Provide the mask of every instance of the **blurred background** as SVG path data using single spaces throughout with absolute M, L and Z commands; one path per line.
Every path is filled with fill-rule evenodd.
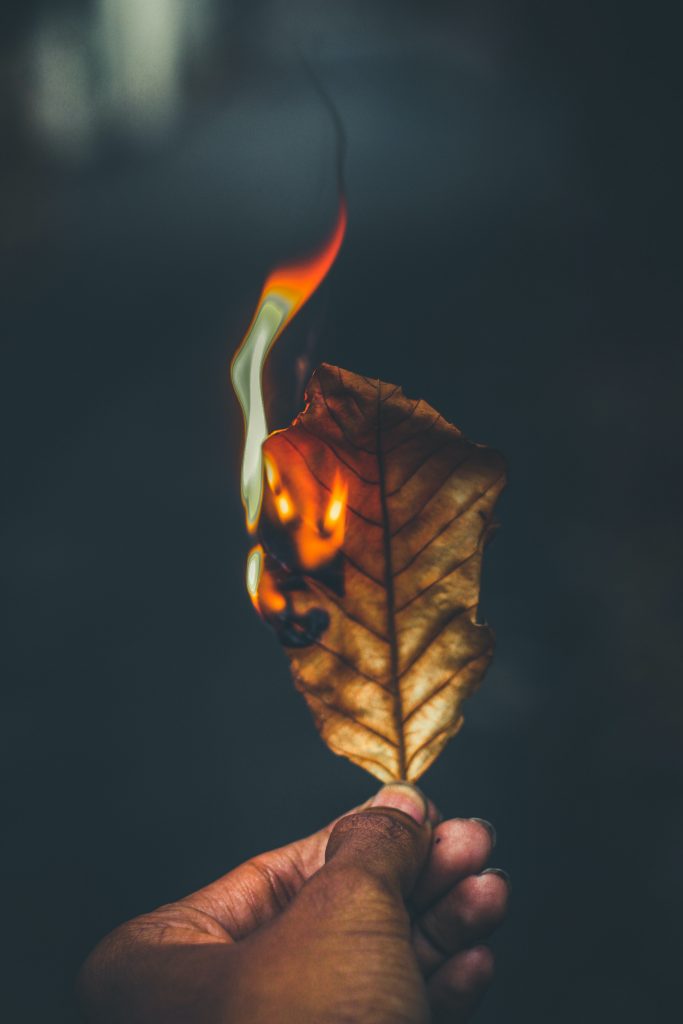
M 2 708 L 6 933 L 16 956 L 3 999 L 9 1021 L 74 1021 L 73 977 L 90 947 L 115 924 L 210 881 L 248 856 L 309 832 L 373 792 L 374 780 L 326 750 L 291 683 L 284 655 L 252 609 L 244 588 L 245 537 L 238 479 L 242 425 L 227 373 L 269 268 L 311 250 L 330 226 L 336 208 L 334 127 L 301 61 L 309 60 L 339 108 L 348 138 L 349 233 L 331 277 L 282 338 L 272 365 L 273 425 L 283 426 L 299 406 L 303 378 L 321 359 L 392 382 L 429 401 L 473 438 L 504 450 L 511 480 L 498 512 L 503 526 L 487 556 L 481 610 L 497 632 L 497 657 L 456 738 L 424 778 L 424 787 L 448 815 L 487 817 L 499 828 L 496 859 L 513 877 L 512 914 L 495 942 L 499 976 L 478 1017 L 481 1024 L 597 1024 L 671 1020 L 681 905 L 681 536 L 680 95 L 675 78 L 681 39 L 677 16 L 632 2 L 491 0 L 453 2 L 268 0 L 6 0 L 1 13 L 2 235 L 2 572 L 7 585 Z

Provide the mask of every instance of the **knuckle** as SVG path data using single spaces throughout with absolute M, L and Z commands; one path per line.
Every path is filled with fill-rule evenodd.
M 431 951 L 437 953 L 440 961 L 451 955 L 452 950 L 457 941 L 457 935 L 454 940 L 452 922 L 443 922 L 437 914 L 423 917 L 417 926 L 422 936 L 426 939 Z
M 488 946 L 480 946 L 468 951 L 464 975 L 464 987 L 471 991 L 481 991 L 490 985 L 493 979 L 495 967 L 494 954 Z
M 465 898 L 457 901 L 457 919 L 461 928 L 466 934 L 471 934 L 477 931 L 483 923 L 482 918 L 483 917 L 481 905 L 476 901 Z
M 478 946 L 457 955 L 445 967 L 444 987 L 445 1002 L 462 1010 L 462 1000 L 479 1000 L 493 981 L 495 964 L 493 954 L 488 947 Z
M 245 863 L 244 868 L 245 875 L 254 877 L 258 893 L 274 911 L 281 912 L 289 905 L 296 894 L 294 887 L 288 884 L 286 879 L 280 872 L 276 872 L 265 857 L 255 857 Z M 247 891 L 250 892 L 250 887 L 246 886 Z
M 81 968 L 76 982 L 77 994 L 82 1005 L 87 1008 L 94 1005 L 121 972 L 129 953 L 133 950 L 136 938 L 131 929 L 131 923 L 126 923 L 101 940 L 90 954 Z
M 325 876 L 327 892 L 333 897 L 338 896 L 345 902 L 349 902 L 358 897 L 361 901 L 367 899 L 369 895 L 382 887 L 382 882 L 378 875 L 367 865 L 351 863 L 337 862 Z

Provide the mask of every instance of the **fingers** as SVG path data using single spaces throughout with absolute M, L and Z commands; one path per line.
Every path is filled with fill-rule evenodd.
M 332 831 L 327 845 L 325 859 L 328 866 L 334 865 L 336 870 L 352 869 L 360 874 L 365 873 L 379 880 L 401 898 L 409 895 L 428 856 L 432 830 L 429 824 L 430 809 L 428 803 L 419 790 L 407 784 L 400 783 L 387 786 L 374 798 L 370 807 L 339 820 Z
M 427 992 L 432 1008 L 434 1024 L 462 1024 L 470 1018 L 493 980 L 494 960 L 491 950 L 483 945 L 462 952 L 448 960 L 433 976 L 428 983 Z
M 426 868 L 423 842 L 427 845 L 429 829 L 423 826 L 414 834 L 404 837 L 407 848 L 404 852 L 399 835 L 406 829 L 404 817 L 433 825 L 441 818 L 438 809 L 413 786 L 401 783 L 385 787 L 356 812 L 337 820 L 311 836 L 254 858 L 181 902 L 215 919 L 233 940 L 241 940 L 282 912 L 300 891 L 305 882 L 318 872 L 339 846 L 344 846 L 353 863 L 374 865 L 374 871 L 393 878 L 401 892 L 409 892 L 415 881 L 415 870 L 420 875 L 412 897 L 412 905 L 421 912 L 464 876 L 482 869 L 491 850 L 492 842 L 490 831 L 479 820 L 455 820 L 435 825 L 433 843 Z M 375 853 L 378 845 L 384 848 L 384 857 L 398 857 L 392 864 L 386 863 Z M 380 807 L 387 807 L 390 821 L 383 812 L 380 821 L 376 820 Z M 356 819 L 375 815 L 374 824 Z M 392 836 L 385 835 L 391 825 Z M 328 843 L 334 831 L 334 841 Z
M 480 819 L 452 819 L 435 827 L 433 841 L 428 862 L 418 881 L 412 897 L 412 904 L 418 912 L 424 910 L 439 897 L 446 893 L 462 878 L 482 871 L 489 858 L 495 843 L 495 832 L 492 826 Z
M 439 969 L 452 955 L 478 943 L 489 936 L 502 922 L 506 914 L 509 895 L 509 883 L 506 875 L 498 869 L 490 869 L 480 874 L 471 876 L 461 881 L 414 922 L 413 939 L 417 959 L 424 974 L 429 975 Z
M 233 940 L 241 940 L 279 915 L 291 902 L 306 882 L 324 866 L 329 837 L 340 819 L 337 819 L 316 833 L 286 846 L 257 856 L 182 901 L 183 906 L 208 916 L 218 923 Z M 416 808 L 415 813 L 420 818 L 426 805 L 428 819 L 436 820 L 439 812 L 412 786 L 398 785 L 384 788 L 363 806 L 367 811 L 371 805 L 384 802 L 395 809 L 409 815 L 411 807 Z

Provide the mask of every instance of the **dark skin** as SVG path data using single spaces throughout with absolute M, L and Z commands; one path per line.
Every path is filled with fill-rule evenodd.
M 384 788 L 370 803 L 307 838 L 254 858 L 197 893 L 124 924 L 100 943 L 83 967 L 80 986 L 87 1019 L 98 1024 L 322 1024 L 459 1024 L 468 1021 L 493 978 L 493 956 L 482 941 L 504 920 L 509 892 L 505 874 L 485 867 L 494 842 L 489 826 L 477 819 L 439 820 L 438 812 L 415 787 L 397 784 Z

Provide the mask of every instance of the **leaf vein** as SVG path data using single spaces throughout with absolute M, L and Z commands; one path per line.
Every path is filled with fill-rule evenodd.
M 478 607 L 478 601 L 472 605 L 459 609 L 447 618 L 447 620 L 438 628 L 436 632 L 423 643 L 413 655 L 412 659 L 400 672 L 398 678 L 401 679 L 411 670 L 420 659 L 452 623 L 462 616 Z
M 400 419 L 386 428 L 385 435 L 405 424 L 414 414 L 417 408 L 420 404 L 420 400 L 414 401 L 414 403 L 409 413 L 408 413 Z M 418 431 L 411 436 L 416 436 L 422 431 Z M 392 448 L 387 451 L 393 450 Z
M 378 481 L 376 480 L 364 477 L 356 468 L 352 463 L 346 461 L 332 443 L 314 431 L 301 419 L 299 425 L 311 436 L 315 438 L 327 447 L 332 453 L 334 457 L 348 469 L 363 483 L 373 486 L 377 486 Z M 286 437 L 286 434 L 281 435 Z
M 472 500 L 464 506 L 449 520 L 426 542 L 415 552 L 404 566 L 395 573 L 395 577 L 406 571 L 427 548 L 432 544 L 463 515 L 474 507 L 505 475 L 503 472 Z
M 325 406 L 330 417 L 347 441 L 354 449 L 366 452 L 368 454 L 375 454 L 374 450 L 366 448 L 356 442 L 348 433 L 342 422 L 337 417 L 330 406 L 321 378 L 320 383 L 320 390 Z
M 324 592 L 322 587 L 315 581 L 309 577 L 309 583 L 315 591 L 322 594 L 324 598 L 334 605 L 349 620 L 356 623 L 366 630 L 382 642 L 388 644 L 387 638 L 361 618 L 350 613 L 347 608 L 332 595 L 327 589 Z
M 469 554 L 444 571 L 438 578 L 423 588 L 401 605 L 396 611 L 398 614 L 405 610 L 408 606 L 425 595 L 429 590 L 441 583 L 463 566 L 481 550 L 478 544 Z
M 416 520 L 430 503 L 441 491 L 448 483 L 453 476 L 472 456 L 472 452 L 469 452 L 465 457 L 458 462 L 450 469 L 448 474 L 430 494 L 413 514 L 392 533 L 392 537 L 396 536 L 404 529 Z
M 452 439 L 447 438 L 442 444 L 437 447 L 429 454 L 427 458 L 417 464 L 417 465 L 401 483 L 391 491 L 387 491 L 387 497 L 390 498 L 398 494 L 415 475 L 426 466 L 434 457 L 442 452 L 448 445 L 452 443 Z
M 364 672 L 351 660 L 346 656 L 332 648 L 328 646 L 318 639 L 311 640 L 317 647 L 336 658 L 348 668 L 367 681 L 376 684 L 386 690 L 386 686 L 381 681 L 370 675 Z
M 359 563 L 354 559 L 343 549 L 344 556 L 351 566 L 359 573 L 376 585 L 382 589 L 384 589 L 384 584 L 369 572 Z
M 361 405 L 359 400 L 354 390 L 346 387 L 343 379 L 341 367 L 337 367 L 337 374 L 340 385 L 343 391 L 350 396 L 357 408 L 362 418 L 366 416 L 366 412 Z
M 458 718 L 455 722 L 450 723 L 427 738 L 412 754 L 408 762 L 408 767 L 412 764 L 416 757 L 431 744 L 444 735 L 448 736 L 462 718 Z
M 299 454 L 311 475 L 318 485 L 331 494 L 331 487 L 321 479 L 311 466 L 306 456 L 303 452 L 290 438 L 282 435 L 290 446 Z M 369 525 L 379 528 L 382 528 L 382 523 L 366 516 L 355 508 L 347 501 L 346 508 Z
M 384 452 L 385 456 L 391 454 L 399 448 L 421 436 L 431 432 L 441 418 L 441 415 L 437 413 L 435 417 L 427 427 L 418 430 L 409 436 L 398 441 Z
M 479 652 L 466 660 L 454 673 L 441 683 L 418 703 L 408 714 L 403 721 L 404 727 L 409 721 L 416 714 L 435 697 L 446 688 L 468 667 L 473 663 L 481 658 L 489 656 L 490 649 L 483 652 Z
M 306 687 L 305 682 L 301 680 L 302 686 L 304 686 L 308 695 L 323 705 L 329 710 L 351 721 L 359 728 L 364 729 L 377 737 L 392 747 L 396 748 L 397 743 L 381 732 L 365 723 L 360 721 L 350 712 L 344 708 L 338 705 L 328 701 L 318 694 Z
M 380 404 L 384 404 L 392 398 L 400 389 L 400 385 L 396 385 L 387 395 L 380 399 Z

